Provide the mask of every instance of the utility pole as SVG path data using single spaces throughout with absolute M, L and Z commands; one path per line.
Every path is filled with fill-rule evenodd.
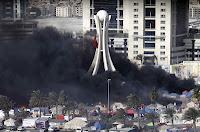
M 107 102 L 108 114 L 110 111 L 110 83 L 111 79 L 107 79 Z

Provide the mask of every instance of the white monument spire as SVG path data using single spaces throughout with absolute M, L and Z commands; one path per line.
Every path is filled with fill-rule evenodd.
M 108 39 L 108 28 L 111 17 L 111 15 L 107 15 L 109 14 L 104 10 L 99 10 L 101 11 L 98 11 L 97 15 L 94 15 L 96 27 L 97 34 L 98 38 L 97 43 L 98 41 L 98 46 L 96 50 L 94 58 L 89 70 L 89 73 L 93 74 L 91 75 L 96 75 L 98 71 L 101 59 L 101 55 L 103 58 L 103 62 L 105 71 L 112 71 L 112 72 L 116 71 L 116 70 L 111 59 L 110 52 L 109 54 Z

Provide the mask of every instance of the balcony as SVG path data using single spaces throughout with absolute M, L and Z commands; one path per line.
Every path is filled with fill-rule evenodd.
M 150 7 L 155 6 L 157 5 L 154 3 L 145 3 L 145 6 L 152 6 Z
M 155 18 L 155 15 L 145 15 L 145 20 L 146 18 L 148 19 L 151 18 L 149 19 Z
M 128 38 L 128 33 L 109 33 L 109 35 L 108 33 L 109 37 L 113 37 L 122 38 Z
M 120 5 L 120 6 L 115 9 L 117 10 L 123 10 L 123 5 Z

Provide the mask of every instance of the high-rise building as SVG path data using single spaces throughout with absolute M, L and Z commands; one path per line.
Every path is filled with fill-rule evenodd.
M 68 6 L 60 6 L 56 7 L 56 16 L 59 17 L 71 17 L 72 15 L 72 8 Z
M 198 0 L 190 0 L 189 11 L 189 18 L 192 19 L 199 19 L 200 17 L 200 1 Z
M 82 3 L 80 3 L 76 4 L 78 3 L 74 4 L 72 8 L 72 12 L 73 16 L 81 17 L 82 15 Z
M 189 0 L 111 0 L 83 0 L 83 33 L 95 30 L 94 15 L 100 10 L 105 10 L 112 16 L 111 21 L 109 27 L 109 34 L 110 42 L 117 52 L 125 53 L 127 50 L 128 59 L 133 62 L 152 63 L 159 65 L 163 65 L 170 66 L 168 65 L 182 62 L 185 58 L 185 50 L 183 40 L 186 37 L 188 29 Z M 136 60 L 140 57 L 141 61 Z
M 2 20 L 21 20 L 23 17 L 24 19 L 24 17 L 26 13 L 26 7 L 27 1 L 25 0 L 5 0 L 1 2 L 2 7 L 2 11 L 1 16 L 2 16 Z

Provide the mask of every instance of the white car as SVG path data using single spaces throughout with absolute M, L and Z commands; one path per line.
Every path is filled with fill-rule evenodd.
M 48 131 L 52 132 L 59 131 L 59 129 L 55 127 L 50 127 L 49 126 Z
M 25 128 L 21 126 L 20 125 L 17 129 L 17 131 L 25 131 Z

